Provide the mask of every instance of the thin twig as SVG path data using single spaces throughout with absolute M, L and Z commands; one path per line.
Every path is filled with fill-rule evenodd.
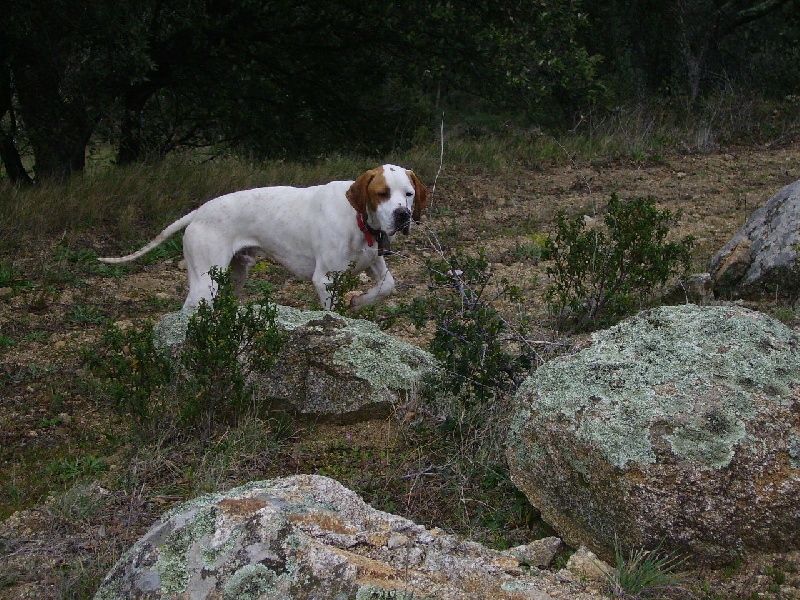
M 444 113 L 443 111 L 440 127 L 440 161 L 439 168 L 432 184 L 431 189 L 429 204 L 432 208 L 433 204 L 433 201 L 439 176 L 443 168 L 444 146 Z

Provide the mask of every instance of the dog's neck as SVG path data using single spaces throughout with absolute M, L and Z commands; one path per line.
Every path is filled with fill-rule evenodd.
M 357 211 L 357 222 L 359 229 L 364 233 L 368 247 L 372 247 L 375 240 L 378 242 L 378 255 L 383 256 L 391 254 L 391 241 L 389 237 L 384 231 L 371 227 L 368 222 L 368 216 Z

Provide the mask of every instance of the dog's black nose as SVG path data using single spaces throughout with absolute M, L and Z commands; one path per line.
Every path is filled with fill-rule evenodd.
M 399 207 L 393 212 L 394 228 L 397 231 L 401 231 L 404 235 L 408 235 L 410 231 L 411 221 L 411 211 L 404 207 Z

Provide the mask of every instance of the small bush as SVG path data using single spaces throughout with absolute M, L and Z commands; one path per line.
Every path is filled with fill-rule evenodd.
M 502 394 L 516 389 L 532 367 L 535 353 L 525 340 L 524 323 L 513 325 L 505 319 L 495 305 L 498 300 L 515 301 L 520 299 L 520 290 L 503 278 L 497 286 L 490 285 L 492 274 L 484 250 L 480 249 L 477 257 L 470 257 L 459 251 L 443 261 L 426 261 L 430 279 L 429 294 L 422 298 L 416 298 L 402 311 L 409 316 L 416 327 L 421 328 L 429 321 L 434 321 L 435 331 L 428 348 L 443 364 L 449 375 L 442 384 L 447 392 L 462 395 L 465 402 L 482 404 L 497 394 Z
M 337 313 L 342 314 L 346 313 L 349 308 L 347 301 L 347 295 L 357 289 L 360 282 L 359 276 L 352 271 L 356 263 L 354 261 L 349 264 L 348 269 L 341 271 L 331 271 L 326 274 L 331 281 L 325 286 L 330 295 L 330 304 L 329 309 Z
M 559 330 L 573 332 L 609 325 L 640 308 L 653 294 L 658 286 L 664 284 L 673 277 L 688 272 L 694 239 L 689 235 L 678 242 L 666 242 L 670 223 L 677 217 L 669 211 L 656 208 L 653 198 L 638 198 L 623 203 L 615 193 L 610 200 L 604 220 L 605 227 L 588 228 L 582 215 L 569 221 L 562 212 L 558 214 L 555 235 L 548 239 L 543 258 L 553 262 L 546 270 L 553 283 L 548 288 L 546 297 L 555 316 Z
M 171 395 L 170 391 L 174 384 L 174 365 L 165 349 L 154 346 L 153 335 L 153 325 L 150 321 L 141 327 L 122 330 L 114 322 L 109 322 L 97 349 L 83 348 L 83 357 L 93 374 L 99 378 L 104 392 L 112 401 L 119 412 L 130 418 L 133 429 L 147 438 L 166 417 L 167 401 Z
M 179 361 L 187 376 L 185 383 L 190 393 L 182 412 L 182 420 L 200 428 L 205 434 L 209 433 L 213 424 L 217 420 L 233 424 L 248 410 L 252 392 L 245 381 L 251 371 L 266 370 L 271 365 L 284 340 L 283 334 L 277 329 L 275 321 L 277 314 L 275 306 L 265 297 L 240 307 L 229 274 L 213 268 L 209 273 L 219 287 L 212 305 L 203 300 L 188 325 L 186 339 Z
M 240 419 L 252 409 L 261 408 L 252 405 L 252 390 L 246 381 L 251 370 L 267 370 L 285 339 L 275 324 L 276 308 L 265 295 L 240 307 L 229 274 L 212 268 L 211 276 L 219 288 L 212 304 L 203 301 L 189 321 L 185 343 L 174 360 L 165 349 L 156 347 L 153 341 L 153 325 L 148 323 L 141 329 L 122 331 L 112 323 L 107 330 L 99 352 L 84 351 L 84 355 L 93 372 L 101 378 L 107 392 L 121 412 L 131 418 L 137 433 L 149 437 L 164 428 L 159 426 L 174 420 L 186 431 L 199 433 L 202 439 L 208 439 L 215 424 L 236 425 Z

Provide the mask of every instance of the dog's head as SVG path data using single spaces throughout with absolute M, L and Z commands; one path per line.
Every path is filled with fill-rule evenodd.
M 417 222 L 421 221 L 421 214 L 428 204 L 428 190 L 412 171 L 393 165 L 385 165 L 368 171 L 354 181 L 345 196 L 356 211 L 366 216 L 370 226 L 392 236 L 398 231 L 408 235 L 412 220 Z

